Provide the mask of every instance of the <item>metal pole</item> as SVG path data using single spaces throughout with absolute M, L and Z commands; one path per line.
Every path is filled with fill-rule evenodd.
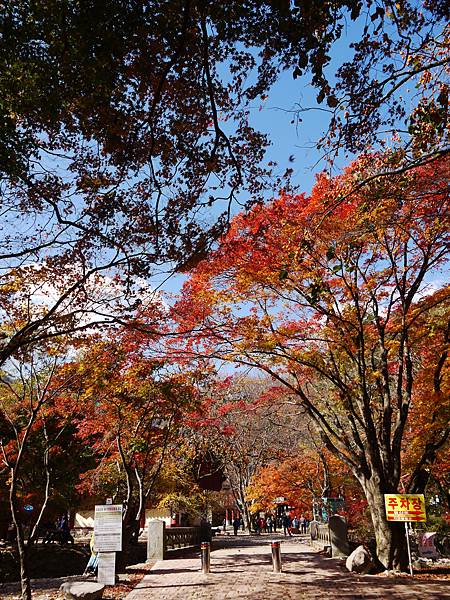
M 202 542 L 201 545 L 201 569 L 202 573 L 207 574 L 210 572 L 210 543 L 208 542 Z
M 407 545 L 409 561 L 409 565 L 410 573 L 411 577 L 413 577 L 413 571 L 411 554 L 410 543 L 408 525 L 408 524 L 405 520 L 405 526 Z
M 282 572 L 281 555 L 280 541 L 272 541 L 271 544 L 272 559 L 273 567 L 273 572 L 278 573 Z

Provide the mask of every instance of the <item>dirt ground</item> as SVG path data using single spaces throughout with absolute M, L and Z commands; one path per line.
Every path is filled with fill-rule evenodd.
M 108 586 L 105 590 L 102 600 L 120 600 L 124 599 L 143 577 L 146 574 L 151 570 L 153 563 L 138 563 L 127 568 L 127 573 L 119 575 L 119 582 L 114 586 Z M 67 581 L 96 581 L 95 576 L 84 576 L 76 575 L 63 577 L 36 579 L 32 580 L 32 584 L 33 600 L 61 600 L 65 597 L 59 590 L 60 586 Z M 20 597 L 20 586 L 17 582 L 13 583 L 0 584 L 0 600 L 18 600 Z
M 79 580 L 96 581 L 93 577 L 86 577 L 82 575 L 87 564 L 90 553 L 88 543 L 78 543 L 73 546 L 61 546 L 57 544 L 46 545 L 38 544 L 32 548 L 30 563 L 33 597 L 39 600 L 59 600 L 64 597 L 59 591 L 61 584 L 70 580 L 75 581 Z M 132 560 L 133 566 L 128 567 L 125 574 L 120 575 L 118 584 L 105 590 L 104 600 L 120 600 L 128 594 L 152 566 L 144 562 L 146 553 L 146 544 L 142 543 L 132 548 Z M 18 563 L 17 557 L 11 547 L 2 547 L 0 551 L 0 600 L 11 600 L 19 598 L 20 594 Z

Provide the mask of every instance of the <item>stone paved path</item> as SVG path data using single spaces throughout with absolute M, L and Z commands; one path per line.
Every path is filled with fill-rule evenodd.
M 412 581 L 408 578 L 388 578 L 376 576 L 356 576 L 345 571 L 342 561 L 328 559 L 320 555 L 299 538 L 289 538 L 282 541 L 283 574 L 271 573 L 270 539 L 275 536 L 248 537 L 242 536 L 214 540 L 211 555 L 211 574 L 205 575 L 199 572 L 200 562 L 198 552 L 187 557 L 157 562 L 151 571 L 128 596 L 126 600 L 226 600 L 230 599 L 273 600 L 324 600 L 335 599 L 358 600 L 450 600 L 450 586 L 448 582 Z

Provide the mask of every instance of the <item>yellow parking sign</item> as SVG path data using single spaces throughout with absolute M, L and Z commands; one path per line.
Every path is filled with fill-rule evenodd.
M 425 503 L 424 494 L 385 494 L 386 519 L 389 521 L 414 522 L 422 522 L 426 521 Z

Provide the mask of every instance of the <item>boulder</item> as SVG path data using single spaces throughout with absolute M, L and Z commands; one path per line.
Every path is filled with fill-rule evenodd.
M 78 581 L 69 581 L 62 584 L 60 588 L 67 600 L 101 600 L 105 586 L 105 585 L 96 582 Z
M 362 574 L 366 574 L 375 567 L 375 564 L 370 553 L 364 546 L 360 545 L 349 555 L 346 561 L 346 567 L 349 571 L 358 573 Z
M 413 560 L 412 565 L 414 569 L 418 569 L 419 570 L 425 568 L 426 568 L 429 566 L 429 562 L 425 559 L 421 558 L 416 559 L 418 560 Z

